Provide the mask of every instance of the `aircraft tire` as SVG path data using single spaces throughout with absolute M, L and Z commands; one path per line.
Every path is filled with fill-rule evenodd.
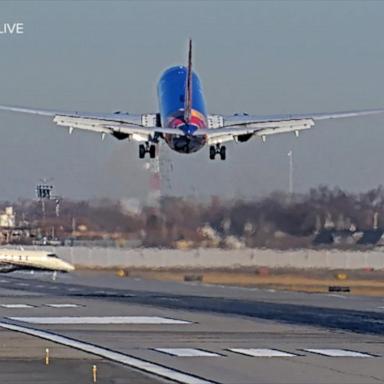
M 225 146 L 221 146 L 220 149 L 220 158 L 221 160 L 225 160 L 226 158 L 226 148 Z
M 153 159 L 156 157 L 156 147 L 155 145 L 151 145 L 149 150 L 150 158 Z
M 139 147 L 139 157 L 140 159 L 144 159 L 145 158 L 146 150 L 144 145 L 142 144 L 140 144 Z
M 209 151 L 209 156 L 210 160 L 214 160 L 216 156 L 216 150 L 214 146 L 210 146 Z

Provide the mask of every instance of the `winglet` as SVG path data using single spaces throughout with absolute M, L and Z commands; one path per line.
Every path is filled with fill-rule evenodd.
M 192 39 L 189 39 L 188 61 L 187 74 L 186 78 L 185 93 L 184 117 L 184 120 L 186 124 L 190 124 L 189 123 L 191 119 L 192 109 Z

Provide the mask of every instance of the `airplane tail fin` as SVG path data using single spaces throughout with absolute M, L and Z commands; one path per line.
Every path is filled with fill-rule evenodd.
M 185 95 L 184 116 L 184 120 L 186 124 L 190 124 L 189 123 L 191 119 L 192 109 L 192 40 L 190 39 L 189 41 L 188 60 L 187 74 L 186 78 Z

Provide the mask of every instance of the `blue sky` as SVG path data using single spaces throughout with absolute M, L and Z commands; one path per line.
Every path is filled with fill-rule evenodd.
M 249 112 L 254 114 L 333 111 L 380 107 L 384 106 L 384 45 L 381 40 L 384 35 L 384 2 L 249 1 L 78 1 L 4 2 L 0 4 L 0 23 L 24 22 L 25 33 L 20 36 L 0 36 L 0 103 L 55 109 L 108 112 L 118 110 L 133 112 L 157 112 L 156 83 L 163 70 L 172 65 L 185 63 L 187 40 L 191 36 L 194 41 L 194 66 L 202 81 L 209 113 Z M 264 144 L 256 139 L 243 145 L 229 144 L 227 162 L 209 162 L 207 149 L 192 155 L 167 154 L 174 165 L 170 176 L 172 193 L 199 196 L 252 197 L 288 188 L 288 151 L 293 149 L 295 168 L 295 191 L 305 191 L 320 184 L 337 185 L 350 191 L 361 191 L 383 183 L 384 117 L 370 117 L 323 123 L 296 139 L 293 135 L 274 136 Z M 76 132 L 71 136 L 45 118 L 1 113 L 0 170 L 0 200 L 33 196 L 35 183 L 42 177 L 53 177 L 59 193 L 72 198 L 102 197 L 121 198 L 143 196 L 147 189 L 147 175 L 137 155 L 137 144 L 110 138 L 101 143 L 99 135 Z

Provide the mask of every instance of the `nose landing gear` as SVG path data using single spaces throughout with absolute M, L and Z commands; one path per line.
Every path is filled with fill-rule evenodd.
M 147 141 L 145 144 L 140 144 L 139 147 L 139 157 L 140 159 L 144 159 L 146 155 L 146 153 L 149 153 L 150 158 L 153 159 L 156 157 L 156 146 L 152 144 L 151 146 Z
M 220 155 L 220 159 L 223 160 L 227 159 L 226 158 L 226 147 L 219 144 L 216 144 L 216 146 L 211 145 L 209 149 L 209 157 L 212 161 L 213 160 L 216 158 L 216 155 Z

